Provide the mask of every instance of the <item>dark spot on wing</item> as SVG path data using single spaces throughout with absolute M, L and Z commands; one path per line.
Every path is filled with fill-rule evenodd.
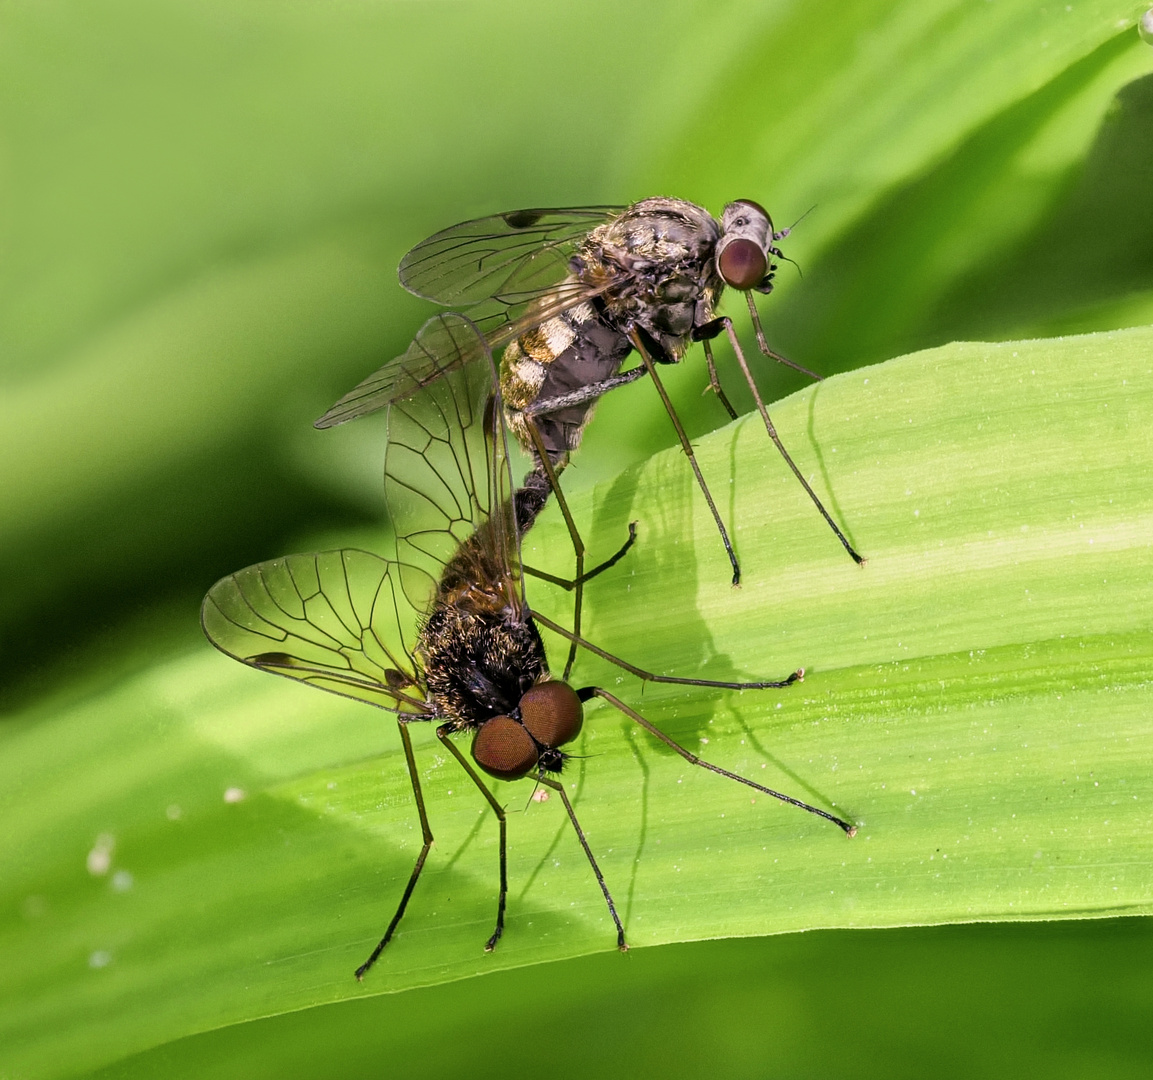
M 543 216 L 540 211 L 528 210 L 521 210 L 506 213 L 502 216 L 507 225 L 514 229 L 524 229 L 535 225 Z
M 291 667 L 296 665 L 298 661 L 290 655 L 282 652 L 269 652 L 255 655 L 247 659 L 249 663 L 259 667 Z

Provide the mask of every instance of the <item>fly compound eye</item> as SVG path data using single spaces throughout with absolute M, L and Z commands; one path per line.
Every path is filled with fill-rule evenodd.
M 765 253 L 758 244 L 751 240 L 743 238 L 735 238 L 727 243 L 718 255 L 717 264 L 720 275 L 728 285 L 738 290 L 746 291 L 761 283 L 767 271 L 767 259 Z
M 486 773 L 499 779 L 514 780 L 526 775 L 536 767 L 538 756 L 536 747 L 530 735 L 520 723 L 508 716 L 498 716 L 486 722 L 477 730 L 473 740 L 471 751 L 473 758 Z
M 521 698 L 520 707 L 523 725 L 536 741 L 545 747 L 556 748 L 569 742 L 579 734 L 583 723 L 583 706 L 575 691 L 567 683 L 552 681 L 538 684 L 530 688 Z

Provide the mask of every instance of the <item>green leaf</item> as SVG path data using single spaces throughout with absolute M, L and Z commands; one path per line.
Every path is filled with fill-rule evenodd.
M 827 530 L 752 416 L 699 441 L 699 459 L 734 527 L 747 583 L 731 590 L 721 547 L 679 450 L 661 454 L 574 502 L 594 556 L 612 549 L 635 518 L 641 537 L 626 561 L 590 586 L 588 637 L 658 672 L 718 679 L 776 677 L 805 664 L 805 683 L 783 691 L 731 692 L 648 686 L 583 653 L 573 682 L 600 682 L 698 754 L 858 821 L 857 837 L 684 763 L 602 703 L 591 704 L 569 780 L 575 807 L 624 917 L 632 946 L 789 930 L 1117 914 L 1149 911 L 1150 690 L 1149 547 L 1153 329 L 1056 340 L 947 346 L 828 380 L 773 408 L 779 432 L 870 562 L 857 569 Z M 424 734 L 417 752 L 437 843 L 398 935 L 362 987 L 350 975 L 384 929 L 420 846 L 411 793 L 388 716 L 232 664 L 203 646 L 80 701 L 44 702 L 0 732 L 4 816 L 23 825 L 4 839 L 3 953 L 11 966 L 0 1009 L 6 1068 L 67 1073 L 194 1031 L 315 1004 L 613 948 L 609 915 L 557 799 L 529 802 L 530 785 L 492 784 L 510 808 L 510 890 L 507 934 L 494 954 L 482 952 L 495 915 L 496 825 L 467 778 Z M 555 513 L 529 533 L 528 558 L 563 572 L 572 558 Z M 570 601 L 559 589 L 532 586 L 533 605 L 563 619 Z

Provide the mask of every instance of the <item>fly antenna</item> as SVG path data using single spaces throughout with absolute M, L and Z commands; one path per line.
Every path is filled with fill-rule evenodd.
M 789 226 L 782 230 L 774 233 L 774 239 L 782 239 L 790 234 L 796 227 L 805 218 L 815 209 L 817 204 L 814 204 Z

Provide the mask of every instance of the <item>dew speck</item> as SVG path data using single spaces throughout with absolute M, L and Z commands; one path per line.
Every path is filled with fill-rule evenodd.
M 1144 13 L 1139 22 L 1138 27 L 1141 38 L 1146 42 L 1153 45 L 1153 7 Z
M 229 787 L 224 791 L 223 798 L 226 803 L 238 803 L 242 801 L 246 798 L 246 793 L 243 788 L 235 787 Z
M 100 876 L 106 874 L 110 868 L 115 844 L 115 837 L 109 833 L 102 833 L 97 838 L 93 847 L 87 855 L 86 864 L 88 872 L 94 876 Z
M 93 969 L 101 969 L 109 965 L 112 959 L 111 954 L 105 950 L 96 950 L 89 955 L 88 962 L 89 967 Z
M 119 870 L 112 876 L 110 884 L 113 890 L 120 893 L 124 893 L 129 891 L 133 888 L 134 882 L 133 874 L 125 870 Z
M 177 821 L 181 819 L 183 814 L 182 808 L 178 804 L 172 803 L 165 809 L 166 817 L 171 821 Z

